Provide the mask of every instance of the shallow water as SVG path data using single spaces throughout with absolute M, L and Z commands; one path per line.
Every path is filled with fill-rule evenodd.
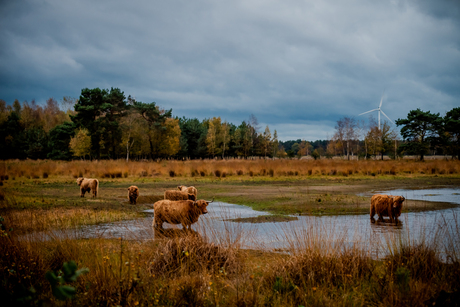
M 220 202 L 214 202 L 208 206 L 208 214 L 202 216 L 192 227 L 197 233 L 209 241 L 225 245 L 236 244 L 243 248 L 249 248 L 271 250 L 285 250 L 291 248 L 304 248 L 313 244 L 323 249 L 333 250 L 337 248 L 357 247 L 365 251 L 374 258 L 380 258 L 397 247 L 397 242 L 402 242 L 438 244 L 438 248 L 449 250 L 459 248 L 460 206 L 452 209 L 414 213 L 403 213 L 400 218 L 401 223 L 397 226 L 388 223 L 378 224 L 370 223 L 369 214 L 338 216 L 299 216 L 297 221 L 254 224 L 228 221 L 229 219 L 251 217 L 269 214 L 264 212 L 255 211 L 248 207 Z M 82 227 L 68 232 L 67 235 L 73 238 L 117 238 L 122 237 L 129 240 L 152 240 L 155 236 L 152 226 L 153 209 L 145 211 L 152 213 L 151 216 L 142 219 Z M 460 189 L 431 189 L 427 190 L 402 190 L 378 191 L 384 194 L 401 195 L 410 200 L 439 201 L 449 202 L 460 204 Z M 164 228 L 174 231 L 183 227 L 164 223 Z M 51 234 L 50 235 L 62 236 L 62 233 Z

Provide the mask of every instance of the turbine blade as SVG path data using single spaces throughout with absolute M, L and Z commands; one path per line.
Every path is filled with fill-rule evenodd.
M 381 109 L 380 112 L 386 117 L 387 117 L 390 122 L 394 124 L 394 123 Z
M 379 106 L 379 110 L 381 108 L 383 100 L 383 93 L 381 99 Z
M 380 109 L 374 109 L 360 114 L 358 116 L 368 113 L 375 111 L 378 111 Z

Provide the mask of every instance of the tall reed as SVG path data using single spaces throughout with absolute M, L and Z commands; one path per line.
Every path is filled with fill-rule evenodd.
M 394 176 L 433 175 L 458 175 L 460 171 L 460 160 L 429 160 L 422 162 L 411 160 L 388 160 L 382 161 L 368 160 L 352 161 L 333 159 L 310 160 L 304 159 L 274 159 L 267 159 L 249 160 L 239 159 L 217 160 L 194 160 L 184 161 L 166 160 L 158 162 L 127 162 L 123 160 L 81 161 L 31 161 L 9 160 L 0 162 L 0 177 L 4 180 L 20 178 L 37 179 L 46 179 L 50 176 L 111 178 L 144 177 L 164 178 L 173 177 L 207 177 L 222 178 L 236 176 L 264 177 L 329 176 L 338 176 L 342 177 L 355 176 L 379 176 L 383 175 Z
M 255 234 L 243 230 L 240 224 L 227 221 L 220 229 L 214 223 L 215 218 L 228 219 L 233 212 L 224 212 L 222 216 L 210 217 L 195 225 L 196 233 L 187 233 L 178 229 L 170 230 L 171 236 L 155 237 L 150 240 L 136 240 L 95 238 L 82 240 L 78 231 L 61 230 L 33 232 L 26 236 L 16 234 L 18 219 L 7 215 L 3 220 L 0 241 L 0 273 L 2 302 L 7 305 L 16 304 L 20 299 L 30 305 L 45 303 L 58 305 L 43 275 L 49 270 L 59 271 L 65 261 L 75 260 L 78 266 L 89 268 L 89 273 L 80 277 L 76 283 L 77 294 L 74 300 L 64 303 L 71 306 L 118 305 L 122 306 L 161 305 L 279 306 L 338 305 L 424 306 L 454 303 L 460 287 L 460 265 L 458 259 L 459 237 L 458 217 L 444 216 L 435 233 L 428 233 L 416 241 L 409 231 L 402 236 L 379 233 L 383 240 L 375 242 L 387 251 L 384 257 L 376 258 L 365 247 L 369 241 L 365 234 L 357 232 L 352 236 L 331 224 L 324 223 L 322 219 L 307 219 L 300 227 L 280 226 L 274 238 L 283 239 L 287 244 L 280 252 L 267 252 L 261 245 L 259 250 L 246 250 L 242 248 L 248 240 L 256 239 Z M 136 228 L 133 232 L 149 230 Z M 140 227 L 151 227 L 149 222 Z

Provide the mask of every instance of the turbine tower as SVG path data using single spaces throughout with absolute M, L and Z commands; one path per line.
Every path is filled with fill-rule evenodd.
M 374 111 L 378 111 L 378 127 L 380 131 L 380 114 L 381 113 L 386 117 L 387 117 L 390 122 L 394 124 L 393 122 L 381 109 L 382 104 L 383 100 L 383 95 L 382 95 L 380 103 L 378 108 L 362 113 L 358 115 L 358 116 L 366 114 Z

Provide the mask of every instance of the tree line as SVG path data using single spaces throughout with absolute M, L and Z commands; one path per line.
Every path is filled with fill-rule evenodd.
M 410 111 L 405 119 L 399 119 L 395 121 L 396 126 L 401 128 L 399 133 L 394 129 L 392 129 L 387 121 L 383 121 L 383 125 L 377 124 L 373 118 L 370 119 L 369 124 L 366 125 L 364 121 L 358 121 L 353 118 L 345 117 L 337 121 L 335 133 L 330 142 L 328 142 L 326 149 L 326 155 L 341 155 L 349 157 L 356 154 L 362 157 L 375 157 L 379 156 L 383 159 L 384 154 L 388 155 L 394 158 L 404 155 L 418 155 L 420 160 L 424 160 L 425 154 L 438 154 L 460 158 L 460 108 L 458 107 L 448 111 L 443 117 L 438 113 L 433 113 L 418 109 Z
M 96 88 L 92 89 L 85 88 L 78 99 L 64 98 L 60 105 L 54 98 L 48 99 L 43 107 L 33 101 L 20 103 L 17 99 L 12 105 L 7 105 L 5 101 L 0 100 L 0 159 L 44 159 L 67 160 L 76 158 L 89 159 L 162 159 L 166 158 L 189 159 L 223 157 L 242 157 L 257 156 L 272 157 L 278 155 L 279 147 L 276 130 L 272 134 L 268 126 L 261 132 L 256 116 L 252 115 L 238 126 L 215 117 L 200 121 L 195 118 L 180 118 L 172 116 L 172 110 L 162 109 L 155 102 L 147 103 L 137 101 L 130 96 L 126 97 L 119 88 L 103 89 Z
M 459 155 L 460 108 L 455 108 L 447 113 L 444 117 L 417 109 L 409 112 L 407 119 L 400 119 L 395 122 L 401 129 L 402 141 L 397 132 L 385 121 L 380 128 L 372 119 L 368 125 L 353 118 L 345 117 L 337 121 L 335 133 L 330 140 L 319 140 L 311 142 L 302 139 L 283 142 L 278 140 L 277 131 L 271 132 L 268 126 L 261 130 L 256 117 L 252 115 L 238 126 L 216 117 L 200 120 L 196 118 L 172 117 L 172 109 L 161 109 L 155 102 L 147 103 L 137 101 L 131 96 L 126 97 L 119 88 L 103 89 L 96 88 L 92 89 L 85 88 L 78 99 L 64 97 L 60 104 L 53 98 L 48 99 L 43 107 L 33 101 L 20 103 L 17 99 L 10 106 L 0 99 L 0 159 L 41 159 L 70 160 L 75 158 L 90 159 L 163 159 L 167 158 L 184 159 L 240 157 L 300 157 L 309 155 L 314 158 L 340 156 L 357 156 L 362 158 L 377 157 L 386 154 L 394 157 L 404 154 L 418 154 L 422 158 L 427 152 Z

